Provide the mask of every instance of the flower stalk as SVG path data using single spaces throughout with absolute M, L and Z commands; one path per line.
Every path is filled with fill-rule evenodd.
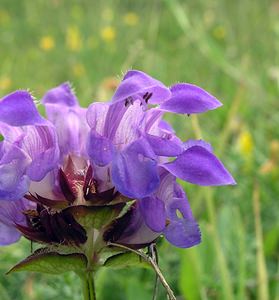
M 94 274 L 91 272 L 87 272 L 85 276 L 82 277 L 83 285 L 83 296 L 84 300 L 96 300 L 96 294 L 94 280 Z

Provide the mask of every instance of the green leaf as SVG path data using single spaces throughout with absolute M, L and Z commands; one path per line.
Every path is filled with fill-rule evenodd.
M 126 253 L 127 250 L 125 250 L 121 248 L 111 246 L 109 247 L 102 247 L 101 251 L 98 252 L 99 260 L 100 264 L 103 265 L 104 265 L 107 260 L 111 257 L 116 256 L 116 255 Z
M 147 262 L 144 260 L 139 256 L 134 253 L 130 252 L 125 252 L 127 253 L 123 253 L 112 256 L 106 260 L 105 264 L 103 265 L 106 267 L 117 269 L 128 267 L 136 267 L 151 268 L 151 267 L 148 262 Z
M 34 254 L 28 257 L 16 265 L 10 270 L 6 273 L 9 274 L 15 272 L 19 272 L 24 271 L 44 273 L 51 274 L 60 274 L 71 271 L 77 272 L 81 272 L 85 270 L 87 265 L 87 261 L 86 257 L 82 254 L 76 254 L 62 255 L 55 252 L 50 252 L 48 253 Z
M 101 229 L 108 225 L 113 219 L 117 218 L 122 210 L 123 206 L 123 204 L 116 204 L 118 205 L 102 206 L 90 206 L 92 207 L 84 206 L 74 206 L 67 209 L 68 210 L 70 210 L 72 214 L 78 223 L 81 224 L 84 228 L 89 229 L 95 228 L 96 229 Z
M 0 141 L 1 143 L 4 139 L 4 136 L 0 134 Z

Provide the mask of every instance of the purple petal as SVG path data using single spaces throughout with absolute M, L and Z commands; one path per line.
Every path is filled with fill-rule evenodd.
M 166 170 L 164 168 L 160 167 L 159 169 L 160 179 L 160 184 L 157 190 L 156 191 L 155 195 L 165 203 L 165 205 L 166 205 L 172 201 L 174 196 L 174 189 L 176 185 L 175 182 L 176 178 L 170 173 Z
M 4 140 L 1 144 L 0 155 L 0 167 L 2 171 L 0 175 L 0 190 L 2 190 L 2 194 L 7 192 L 7 197 L 15 197 L 14 200 L 26 193 L 28 184 L 29 182 L 26 177 L 22 178 L 25 174 L 32 180 L 40 181 L 48 172 L 56 167 L 59 157 L 59 152 L 55 130 L 51 124 L 43 125 L 16 127 L 12 127 L 4 123 L 0 123 L 0 129 L 4 136 Z
M 214 97 L 199 87 L 191 84 L 180 83 L 171 87 L 171 91 L 172 95 L 170 99 L 161 104 L 160 107 L 163 110 L 175 113 L 186 114 L 202 113 L 220 107 L 222 104 Z
M 157 168 L 156 156 L 145 139 L 139 139 L 131 144 L 122 151 L 116 154 L 112 163 L 112 178 L 116 188 L 119 191 L 123 194 L 129 197 L 139 199 L 146 197 L 152 193 L 159 185 L 159 178 Z
M 23 211 L 29 208 L 29 203 L 25 200 L 19 200 L 17 201 L 0 201 L 0 246 L 8 245 L 17 242 L 21 235 L 19 231 L 16 229 L 15 224 L 25 225 L 26 221 Z
M 138 119 L 143 113 L 141 107 L 139 112 L 137 103 L 135 103 L 129 107 L 126 107 L 121 103 L 112 104 L 108 105 L 109 104 L 93 103 L 89 108 L 87 115 L 87 120 L 89 125 L 92 129 L 94 131 L 104 138 L 102 140 L 108 140 L 119 150 L 125 148 L 127 144 L 134 140 L 139 136 L 135 134 L 135 131 L 139 131 L 134 124 L 138 124 Z
M 218 158 L 214 154 L 210 152 L 205 148 L 201 146 L 197 145 L 189 148 L 180 155 L 172 162 L 163 165 L 165 168 L 174 175 L 179 178 L 189 182 L 195 184 L 206 186 L 235 184 L 234 180 L 230 173 L 226 170 L 224 166 Z
M 186 150 L 194 146 L 200 146 L 206 149 L 210 152 L 213 152 L 212 146 L 208 143 L 202 140 L 194 140 L 191 139 L 187 140 L 187 141 L 183 143 L 183 149 Z
M 89 131 L 89 127 L 86 120 L 86 115 L 87 109 L 82 108 L 78 105 L 78 101 L 71 88 L 70 83 L 64 83 L 50 90 L 44 95 L 42 101 L 45 105 L 48 118 L 54 125 L 56 128 L 61 155 L 66 155 L 69 153 L 74 153 L 78 155 L 86 155 L 86 138 Z
M 88 108 L 86 116 L 88 124 L 89 124 L 90 128 L 94 129 L 96 132 L 102 135 L 104 131 L 104 129 L 106 118 L 107 113 L 110 106 L 106 103 L 94 102 L 96 103 L 92 103 Z
M 183 152 L 183 144 L 180 140 L 179 138 L 170 134 L 169 135 L 167 134 L 161 137 L 148 134 L 145 135 L 147 140 L 151 146 L 155 154 L 159 156 L 166 156 L 168 157 L 177 156 Z
M 106 118 L 103 131 L 104 136 L 108 137 L 109 139 L 113 140 L 116 132 L 123 117 L 127 109 L 122 103 L 118 103 L 114 104 L 110 105 L 106 115 Z
M 108 139 L 107 138 L 100 135 L 92 129 L 89 136 L 87 146 L 87 151 L 89 156 L 94 163 L 99 166 L 104 166 L 110 163 L 112 159 L 114 148 L 112 142 Z
M 131 70 L 124 76 L 123 80 L 117 89 L 111 101 L 115 103 L 117 102 L 124 101 L 127 99 L 132 100 L 140 99 L 144 102 L 148 102 L 145 99 L 148 99 L 149 103 L 153 104 L 160 103 L 169 98 L 171 94 L 168 88 L 167 88 L 159 81 L 140 71 L 135 70 Z M 144 99 L 145 97 L 147 92 L 150 96 Z
M 166 223 L 166 216 L 165 205 L 159 198 L 152 196 L 151 197 L 147 197 L 139 201 L 140 209 L 143 216 L 146 224 L 149 228 L 155 232 L 162 232 L 165 227 Z
M 175 134 L 175 131 L 174 130 L 168 122 L 164 120 L 160 120 L 159 124 L 159 128 L 164 132 L 168 133 Z
M 184 189 L 177 183 L 174 186 L 174 197 L 177 198 L 185 198 L 187 199 Z
M 21 167 L 18 161 L 14 160 L 9 163 L 5 164 L 1 164 L 0 169 L 1 174 L 0 177 L 0 191 L 3 191 L 12 192 L 19 183 L 21 178 L 23 174 L 23 171 L 16 167 Z
M 42 125 L 47 123 L 40 115 L 34 103 L 32 96 L 26 91 L 16 91 L 6 96 L 0 100 L 0 121 L 12 126 L 36 125 Z
M 135 101 L 134 103 L 127 108 L 120 121 L 117 129 L 115 132 L 113 140 L 115 145 L 118 149 L 122 149 L 140 137 L 140 131 L 142 122 L 144 117 L 144 113 L 142 109 L 139 101 Z M 115 123 L 111 120 L 108 120 L 108 122 L 113 123 Z M 116 105 L 111 105 L 114 106 L 118 106 Z
M 0 221 L 0 246 L 4 246 L 9 245 L 15 243 L 20 239 L 21 235 L 21 233 L 13 226 L 8 225 Z
M 3 200 L 8 200 L 12 201 L 20 199 L 28 192 L 28 188 L 30 183 L 30 181 L 27 176 L 24 176 L 20 177 L 12 189 L 1 188 L 2 184 L 6 185 L 6 180 L 5 176 L 0 176 L 0 202 Z M 0 173 L 1 171 L 6 169 L 0 167 Z
M 134 207 L 131 207 L 130 211 L 122 217 L 118 219 L 115 228 L 116 232 L 120 233 L 120 235 L 116 241 L 117 242 L 129 245 L 143 245 L 148 244 L 155 240 L 160 234 L 151 230 L 146 224 L 140 209 L 137 201 Z
M 43 97 L 42 102 L 44 104 L 58 104 L 68 106 L 75 106 L 79 103 L 76 97 L 71 88 L 70 84 L 67 82 L 64 83 L 54 88 L 49 90 Z
M 164 231 L 164 234 L 167 240 L 172 244 L 177 247 L 184 248 L 188 248 L 198 244 L 201 242 L 201 236 L 200 232 L 199 227 L 195 220 L 183 219 L 182 219 L 178 221 L 174 221 L 169 224 Z
M 0 170 L 0 200 L 16 200 L 23 197 L 23 196 L 28 190 L 29 182 L 28 178 L 24 174 L 29 161 L 28 158 L 23 151 L 14 144 L 4 141 L 1 151 Z
M 31 127 L 26 128 L 26 129 L 22 147 L 25 152 L 30 156 L 31 162 L 27 168 L 26 173 L 31 180 L 38 181 L 42 180 L 48 172 L 56 167 L 59 159 L 60 152 L 58 147 L 56 134 L 54 128 L 51 126 L 37 126 Z
M 86 149 L 86 139 L 89 131 L 89 127 L 86 121 L 86 109 L 80 108 L 79 106 L 75 106 L 77 107 L 52 104 L 46 104 L 46 108 L 48 119 L 52 122 L 56 129 L 56 134 L 57 132 L 59 146 L 61 154 L 66 155 L 69 153 L 74 153 L 78 155 L 86 155 L 85 147 Z
M 187 198 L 185 193 L 184 192 L 183 198 L 178 198 L 174 197 L 168 202 L 166 206 L 168 217 L 170 220 L 174 220 L 179 221 L 181 218 L 194 220 L 192 212 Z M 181 216 L 179 216 L 178 217 L 177 212 L 180 212 Z M 178 185 L 177 182 L 176 185 Z
M 145 111 L 144 110 L 145 116 L 144 115 L 145 122 L 145 126 L 144 131 L 150 134 L 159 135 L 157 134 L 161 132 L 161 128 L 159 126 L 160 123 L 162 119 L 164 113 L 160 110 L 157 108 L 151 108 Z
M 185 248 L 191 247 L 201 242 L 201 236 L 198 224 L 193 217 L 191 209 L 185 193 L 183 193 L 183 198 L 173 198 L 168 202 L 166 206 L 167 216 L 169 223 L 164 230 L 164 234 L 167 240 L 174 245 L 178 247 Z

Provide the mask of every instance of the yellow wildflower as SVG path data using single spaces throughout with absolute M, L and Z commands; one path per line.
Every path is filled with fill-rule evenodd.
M 213 36 L 217 39 L 221 40 L 225 38 L 226 34 L 226 31 L 224 27 L 222 26 L 218 26 L 214 28 L 213 31 Z
M 1 77 L 0 80 L 0 90 L 6 90 L 11 86 L 11 82 L 12 83 L 10 78 L 8 77 Z
M 110 26 L 108 26 L 104 27 L 101 31 L 101 38 L 106 42 L 111 42 L 115 39 L 116 35 L 115 29 L 114 28 Z
M 45 36 L 40 39 L 39 45 L 42 50 L 47 51 L 52 50 L 55 46 L 55 42 L 53 38 L 54 37 L 47 35 L 49 36 Z
M 130 13 L 125 14 L 123 18 L 124 23 L 129 26 L 136 26 L 138 24 L 139 20 L 139 19 L 138 15 L 132 12 L 128 12 Z
M 237 144 L 237 149 L 239 152 L 243 162 L 243 164 L 242 168 L 245 173 L 250 173 L 253 169 L 254 163 L 254 152 L 253 154 L 254 147 L 254 143 L 253 138 L 250 132 L 245 125 L 242 127 L 238 137 Z
M 80 35 L 80 31 L 79 31 L 78 27 L 74 26 L 70 26 L 67 30 L 66 37 L 66 44 L 69 49 L 73 51 L 80 51 L 80 50 L 82 47 L 82 39 Z
M 243 130 L 240 134 L 239 138 L 238 139 L 238 144 L 240 153 L 244 156 L 249 156 L 252 154 L 254 146 L 253 139 L 251 133 L 247 130 Z

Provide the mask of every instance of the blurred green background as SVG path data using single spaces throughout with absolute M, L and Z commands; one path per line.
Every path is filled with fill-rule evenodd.
M 103 1 L 45 0 L 0 0 L 0 97 L 16 89 L 27 88 L 40 100 L 45 91 L 65 81 L 71 81 L 83 107 L 95 100 L 108 100 L 123 73 L 130 68 L 141 69 L 169 85 L 179 81 L 197 84 L 210 92 L 223 102 L 223 107 L 200 116 L 181 117 L 166 116 L 183 139 L 202 137 L 210 142 L 238 183 L 236 187 L 223 187 L 207 188 L 184 184 L 194 213 L 202 228 L 203 243 L 191 249 L 177 249 L 162 241 L 159 247 L 160 263 L 163 272 L 179 299 L 260 299 L 279 299 L 279 223 L 278 219 L 279 167 L 279 2 L 263 0 L 238 0 L 234 1 L 200 0 L 179 1 L 173 0 L 158 1 L 150 0 L 135 1 L 119 0 Z M 6 276 L 5 272 L 14 264 L 30 253 L 30 244 L 23 239 L 18 244 L 0 249 L 0 300 L 22 300 L 81 299 L 80 281 L 72 273 L 64 276 L 30 275 L 21 273 Z M 154 275 L 149 269 L 130 269 L 121 270 L 103 270 L 97 275 L 97 299 L 130 300 L 152 299 Z M 164 290 L 160 285 L 158 299 L 167 299 Z

